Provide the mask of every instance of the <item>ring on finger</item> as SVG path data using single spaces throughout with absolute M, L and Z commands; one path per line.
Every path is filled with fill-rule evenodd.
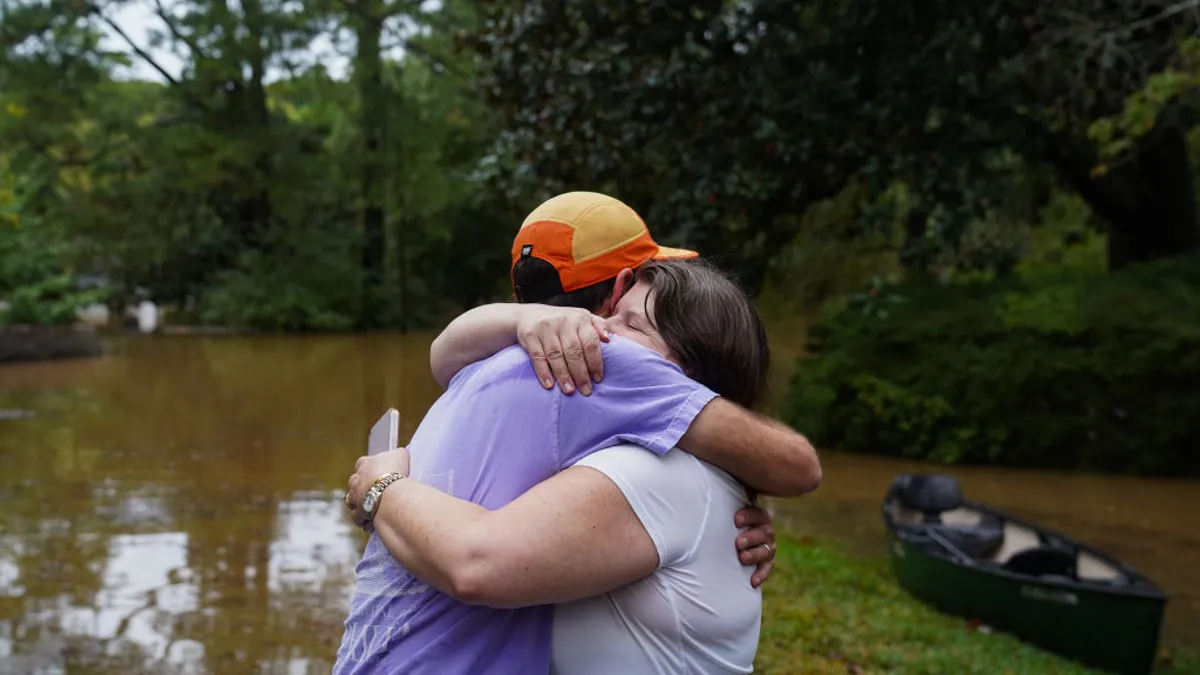
M 769 543 L 762 543 L 761 546 L 763 546 L 767 551 L 768 557 L 772 556 L 773 550 Z
M 344 496 L 343 501 L 348 510 L 352 511 L 355 509 L 351 503 L 350 498 L 351 494 L 348 490 Z

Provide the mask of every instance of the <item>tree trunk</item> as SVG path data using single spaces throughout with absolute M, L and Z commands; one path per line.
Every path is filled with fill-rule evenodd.
M 271 180 L 272 151 L 270 133 L 270 115 L 264 81 L 266 70 L 266 52 L 263 43 L 266 38 L 262 5 L 259 0 L 241 0 L 250 37 L 249 51 L 250 80 L 246 91 L 247 97 L 246 104 L 248 116 L 252 120 L 249 126 L 253 134 L 255 191 L 248 199 L 248 209 L 252 223 L 252 243 L 260 247 L 264 244 L 262 237 L 269 227 L 273 212 L 269 188 Z
M 1092 161 L 1085 155 L 1070 155 L 1062 148 L 1053 148 L 1050 159 L 1066 180 L 1076 189 L 1106 226 L 1109 234 L 1108 253 L 1110 269 L 1118 269 L 1127 265 L 1162 258 L 1200 252 L 1200 231 L 1192 177 L 1187 154 L 1186 135 L 1179 126 L 1168 126 L 1140 142 L 1134 156 L 1104 176 L 1094 178 L 1091 174 Z
M 913 205 L 904 219 L 904 238 L 899 257 L 900 262 L 908 275 L 914 277 L 919 276 L 923 277 L 928 274 L 932 263 L 932 252 L 928 243 L 926 234 L 928 229 L 929 211 L 922 205 Z
M 221 72 L 220 84 L 229 87 L 225 95 L 226 105 L 209 113 L 210 126 L 242 145 L 252 160 L 249 165 L 238 164 L 225 194 L 237 195 L 230 200 L 229 208 L 240 248 L 261 249 L 266 245 L 266 235 L 273 212 L 269 188 L 271 176 L 272 152 L 270 137 L 270 118 L 264 81 L 267 57 L 264 42 L 266 35 L 265 17 L 260 0 L 245 0 L 240 3 L 245 35 L 239 34 L 234 27 L 238 24 L 230 0 L 216 4 L 220 22 L 224 28 L 222 49 L 232 60 L 227 69 Z M 243 74 L 245 67 L 250 71 L 248 80 Z
M 398 312 L 397 317 L 401 333 L 406 333 L 409 327 L 408 316 L 409 309 L 408 296 L 408 264 L 406 232 L 407 226 L 405 215 L 409 212 L 404 204 L 404 210 L 397 221 L 396 236 L 396 259 L 398 275 Z
M 380 328 L 380 302 L 382 298 L 385 252 L 385 211 L 383 205 L 383 188 L 384 180 L 381 153 L 385 132 L 386 114 L 381 102 L 383 95 L 381 41 L 383 22 L 382 10 L 374 1 L 366 4 L 356 22 L 357 34 L 357 51 L 355 63 L 355 74 L 360 102 L 360 130 L 363 150 L 360 180 L 362 203 L 361 217 L 363 232 L 361 255 L 362 281 L 359 327 L 365 329 Z
M 1136 161 L 1137 181 L 1136 201 L 1124 218 L 1109 222 L 1109 267 L 1117 268 L 1132 263 L 1200 251 L 1200 225 L 1198 221 L 1192 174 L 1189 165 L 1186 136 L 1180 127 L 1173 127 L 1146 145 Z

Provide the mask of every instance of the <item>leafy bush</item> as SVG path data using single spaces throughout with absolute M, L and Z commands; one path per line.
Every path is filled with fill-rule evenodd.
M 821 446 L 856 452 L 871 452 L 950 463 L 986 463 L 1141 473 L 1200 472 L 1200 261 L 1185 259 L 1136 266 L 1110 275 L 1075 272 L 1060 275 L 951 285 L 916 282 L 881 288 L 856 298 L 811 329 L 808 355 L 800 360 L 784 405 L 784 416 Z
M 243 253 L 238 267 L 219 272 L 200 298 L 198 315 L 203 323 L 273 331 L 339 331 L 352 329 L 359 305 L 359 278 L 344 252 L 334 250 L 330 255 L 321 256 L 310 250 L 291 250 L 267 256 L 252 252 Z
M 58 274 L 35 282 L 19 286 L 12 290 L 8 300 L 9 306 L 0 312 L 0 325 L 11 324 L 71 325 L 76 321 L 78 310 L 83 306 L 104 300 L 104 292 L 97 289 L 80 291 L 76 287 L 74 277 L 68 274 Z
M 107 293 L 102 289 L 79 289 L 67 262 L 71 258 L 66 245 L 28 227 L 23 228 L 0 219 L 0 300 L 8 304 L 0 310 L 0 325 L 18 324 L 68 325 L 75 322 L 78 310 L 82 307 L 105 299 Z
M 765 306 L 774 308 L 784 314 L 808 313 L 822 303 L 849 293 L 874 277 L 898 275 L 901 269 L 899 259 L 900 240 L 893 228 L 884 227 L 865 229 L 857 223 L 858 211 L 865 196 L 861 189 L 851 185 L 835 197 L 813 205 L 800 217 L 792 217 L 794 223 L 789 226 L 797 232 L 796 236 L 772 258 L 764 286 L 759 295 Z

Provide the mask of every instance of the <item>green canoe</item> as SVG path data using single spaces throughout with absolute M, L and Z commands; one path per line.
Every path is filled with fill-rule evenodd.
M 953 477 L 938 474 L 898 475 L 883 501 L 883 518 L 891 536 L 890 548 L 894 572 L 900 585 L 913 595 L 944 612 L 979 621 L 1042 648 L 1102 670 L 1131 675 L 1145 675 L 1153 667 L 1166 601 L 1165 594 L 1141 574 L 1099 551 L 976 502 L 965 500 Z

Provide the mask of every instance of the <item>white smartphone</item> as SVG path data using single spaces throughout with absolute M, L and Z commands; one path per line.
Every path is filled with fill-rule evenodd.
M 395 449 L 398 445 L 398 438 L 400 417 L 398 411 L 393 408 L 389 408 L 374 425 L 369 433 L 367 455 L 374 455 Z

